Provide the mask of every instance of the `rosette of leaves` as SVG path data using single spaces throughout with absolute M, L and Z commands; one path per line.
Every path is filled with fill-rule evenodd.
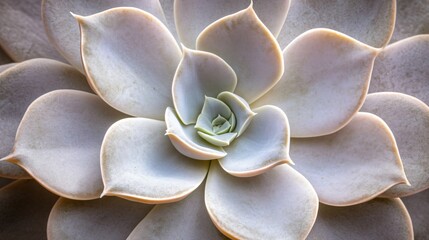
M 321 2 L 317 1 L 206 1 L 178 0 L 173 3 L 153 1 L 46 1 L 42 3 L 43 25 L 39 19 L 38 3 L 23 5 L 7 1 L 0 3 L 0 19 L 4 24 L 0 37 L 5 62 L 28 60 L 15 65 L 2 65 L 0 69 L 1 109 L 0 129 L 2 134 L 0 173 L 3 177 L 18 179 L 33 178 L 37 181 L 19 180 L 0 189 L 1 212 L 6 216 L 0 234 L 26 239 L 44 237 L 46 220 L 49 239 L 152 239 L 192 239 L 211 238 L 277 239 L 414 238 L 410 217 L 400 197 L 404 197 L 411 215 L 418 216 L 414 222 L 416 237 L 425 236 L 421 204 L 426 192 L 410 196 L 429 188 L 427 140 L 428 125 L 427 68 L 428 37 L 424 35 L 408 38 L 386 47 L 392 37 L 396 19 L 396 40 L 422 32 L 424 24 L 414 31 L 407 28 L 407 22 L 425 22 L 417 16 L 405 13 L 426 8 L 417 2 L 367 1 Z M 46 59 L 30 59 L 36 57 L 51 58 L 71 64 Z

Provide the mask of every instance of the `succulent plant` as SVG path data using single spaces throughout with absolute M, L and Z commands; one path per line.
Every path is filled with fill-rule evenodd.
M 0 4 L 0 47 L 0 108 L 0 187 L 1 239 L 160 239 L 423 239 L 427 238 L 429 171 L 429 46 L 427 1 L 337 1 L 241 0 L 233 1 L 171 0 L 73 1 L 61 0 L 23 1 L 4 0 Z

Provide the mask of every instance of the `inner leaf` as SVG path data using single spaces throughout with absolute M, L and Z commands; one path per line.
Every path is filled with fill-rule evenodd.
M 198 130 L 198 135 L 208 142 L 216 146 L 222 147 L 230 145 L 233 139 L 234 140 L 237 135 L 237 133 L 227 133 L 219 135 L 216 135 L 212 136 L 199 131 Z
M 231 124 L 229 123 L 227 119 L 220 115 L 218 115 L 212 122 L 212 129 L 214 133 L 218 135 L 221 134 L 228 132 L 229 132 L 230 128 L 231 128 Z
M 219 115 L 227 119 L 229 119 L 230 118 L 232 113 L 230 108 L 222 101 L 218 99 L 205 96 L 205 100 L 201 114 L 206 116 L 210 119 L 213 120 Z

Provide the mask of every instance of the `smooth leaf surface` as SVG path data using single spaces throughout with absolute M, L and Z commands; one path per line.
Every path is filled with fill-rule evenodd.
M 198 135 L 208 142 L 216 146 L 223 147 L 230 145 L 232 141 L 236 138 L 237 134 L 238 133 L 226 133 L 219 135 L 209 135 L 205 133 L 197 131 Z
M 41 17 L 40 5 L 42 1 L 38 0 L 23 0 L 18 2 L 13 0 L 2 0 L 0 3 L 0 23 L 1 27 L 0 36 L 0 45 L 10 58 L 17 62 L 19 62 L 34 58 L 47 58 L 65 61 L 61 56 L 49 42 L 44 29 Z
M 429 208 L 426 206 L 429 201 L 429 190 L 425 190 L 425 191 L 406 197 L 401 198 L 405 205 L 411 217 L 412 221 L 413 228 L 415 240 L 422 240 L 426 239 L 429 234 L 429 229 L 427 226 L 429 219 Z
M 0 142 L 0 159 L 11 153 L 13 145 L 15 141 L 16 132 L 20 122 L 26 110 L 33 100 L 48 92 L 59 89 L 73 89 L 85 91 L 91 91 L 84 76 L 70 66 L 53 60 L 45 59 L 32 59 L 12 66 L 8 66 L 8 69 L 0 73 L 0 131 L 1 135 Z M 11 178 L 29 178 L 28 174 L 20 168 L 13 164 L 2 161 L 0 164 L 0 176 Z
M 197 134 L 197 130 L 192 126 L 183 126 L 175 113 L 171 108 L 167 108 L 165 116 L 165 119 L 167 127 L 166 134 L 170 139 L 176 150 L 187 157 L 199 160 L 211 160 L 221 158 L 225 156 L 226 152 L 220 147 L 214 146 L 206 142 Z
M 206 27 L 213 22 L 223 17 L 239 11 L 249 6 L 250 1 L 246 0 L 236 0 L 232 1 L 224 0 L 213 1 L 207 0 L 176 0 L 174 7 L 175 20 L 180 39 L 185 45 L 194 48 L 198 34 Z M 274 36 L 278 35 L 284 23 L 289 8 L 290 2 L 289 0 L 253 0 L 252 2 L 256 13 L 267 28 L 271 31 Z
M 178 201 L 184 198 L 197 188 L 204 179 L 208 170 L 209 161 L 195 161 L 186 157 L 177 151 L 171 143 L 168 137 L 164 135 L 166 127 L 164 122 L 150 119 L 138 118 L 128 118 L 120 121 L 111 126 L 104 137 L 101 153 L 101 167 L 105 189 L 102 195 L 110 195 L 117 196 L 136 201 L 153 204 L 172 202 Z
M 42 0 L 42 10 L 43 22 L 49 39 L 68 62 L 80 71 L 84 72 L 81 60 L 80 47 L 80 32 L 78 24 L 70 12 L 80 15 L 87 16 L 113 8 L 118 7 L 136 7 L 150 13 L 165 23 L 164 15 L 160 4 L 158 0 L 123 0 L 119 1 L 111 0 L 96 1 L 90 0 L 75 0 L 71 1 L 65 0 Z
M 97 94 L 110 105 L 116 109 L 130 115 L 158 119 L 163 119 L 165 108 L 172 105 L 171 90 L 174 74 L 181 57 L 181 51 L 174 38 L 163 23 L 147 12 L 134 8 L 124 8 L 115 8 L 86 17 L 76 16 L 81 28 L 81 48 L 82 60 L 88 80 Z
M 314 190 L 308 181 L 304 177 L 287 165 L 281 165 L 265 173 L 255 177 L 249 178 L 238 178 L 230 175 L 223 171 L 217 162 L 213 161 L 210 168 L 206 183 L 205 200 L 208 212 L 213 222 L 220 231 L 230 238 L 249 239 L 305 239 L 314 223 L 317 214 L 318 206 L 318 199 Z
M 413 229 L 410 217 L 404 205 L 400 199 L 377 199 L 353 206 L 343 207 L 334 207 L 320 204 L 317 220 L 308 238 L 310 240 L 337 240 L 348 239 L 352 240 L 371 239 L 404 239 L 413 240 Z
M 288 16 L 281 32 L 278 38 L 280 45 L 284 48 L 297 37 L 305 31 L 315 28 L 329 28 L 341 32 L 372 46 L 377 47 L 383 47 L 388 43 L 392 35 L 395 23 L 396 0 L 377 0 L 379 1 L 365 0 L 323 1 L 313 0 L 306 0 L 304 1 L 292 1 Z
M 396 0 L 397 6 L 395 26 L 395 30 L 392 37 L 390 43 L 396 42 L 406 38 L 421 34 L 429 34 L 429 15 L 427 14 L 429 11 L 429 0 Z
M 17 135 L 13 153 L 5 159 L 22 167 L 43 186 L 58 195 L 72 199 L 85 200 L 99 198 L 103 188 L 100 167 L 100 149 L 103 137 L 109 126 L 125 116 L 106 105 L 100 98 L 93 94 L 74 90 L 56 90 L 39 97 L 30 105 L 23 118 L 17 131 Z
M 337 206 L 347 206 L 365 202 L 377 196 L 393 186 L 407 181 L 393 134 L 383 120 L 373 114 L 365 113 L 358 113 L 346 127 L 333 134 L 317 138 L 297 139 L 291 139 L 291 157 L 296 164 L 296 169 L 308 179 L 315 188 L 322 203 Z
M 200 51 L 196 51 L 184 48 L 183 51 L 184 51 L 182 59 L 176 71 L 173 82 L 172 90 L 173 100 L 176 111 L 182 122 L 186 125 L 196 122 L 198 116 L 201 112 L 204 104 L 205 97 L 217 97 L 218 94 L 224 91 L 234 92 L 237 82 L 237 78 L 233 70 L 226 62 L 216 55 L 206 52 Z
M 171 32 L 178 42 L 179 42 L 177 33 L 176 28 L 174 16 L 174 4 L 175 0 L 159 0 L 159 1 L 161 4 L 166 20 L 169 31 Z
M 145 204 L 133 202 L 113 197 L 103 197 L 105 198 L 87 201 L 77 201 L 64 198 L 60 198 L 53 207 L 49 216 L 49 220 L 47 224 L 47 237 L 51 240 L 57 240 L 72 239 L 76 240 L 99 239 L 110 240 L 125 239 L 139 221 L 144 218 L 153 206 Z
M 429 61 L 427 61 L 427 57 L 429 54 L 429 35 L 422 35 L 408 38 L 386 47 L 376 59 L 372 76 L 369 92 L 399 92 L 413 96 L 419 99 L 429 105 Z
M 226 61 L 234 70 L 237 76 L 238 81 L 235 93 L 250 103 L 254 101 L 271 88 L 280 78 L 283 73 L 283 60 L 280 48 L 274 37 L 258 18 L 251 4 L 251 6 L 246 9 L 224 17 L 211 24 L 202 31 L 198 36 L 196 45 L 197 49 L 214 53 Z
M 226 237 L 219 232 L 213 224 L 206 210 L 204 199 L 204 184 L 202 184 L 191 194 L 186 198 L 176 203 L 164 204 L 155 206 L 151 212 L 140 222 L 127 238 L 127 240 L 154 239 L 187 239 L 191 240 L 206 239 L 226 239 Z
M 256 114 L 253 118 L 247 130 L 229 146 L 224 148 L 228 155 L 218 161 L 223 169 L 230 174 L 241 177 L 248 177 L 258 175 L 263 173 L 280 164 L 292 162 L 289 156 L 290 132 L 287 117 L 279 108 L 272 106 L 264 106 L 254 110 Z
M 332 133 L 345 126 L 362 105 L 366 95 L 377 50 L 338 32 L 327 29 L 315 29 L 302 34 L 291 43 L 283 52 L 285 72 L 279 83 L 255 103 L 251 107 L 257 107 L 270 104 L 280 107 L 288 116 L 292 137 L 311 137 L 320 136 Z
M 403 185 L 396 186 L 384 193 L 383 196 L 390 197 L 401 197 L 411 195 L 423 190 L 429 188 L 429 143 L 428 139 L 429 129 L 429 107 L 419 100 L 411 96 L 399 93 L 376 93 L 369 94 L 361 111 L 370 112 L 380 117 L 385 121 L 392 131 L 396 139 L 398 147 L 407 177 L 410 182 L 411 186 Z

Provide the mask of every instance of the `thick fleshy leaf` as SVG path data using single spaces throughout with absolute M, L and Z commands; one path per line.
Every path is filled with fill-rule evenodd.
M 201 51 L 196 51 L 184 48 L 183 56 L 175 75 L 172 88 L 173 100 L 176 111 L 182 122 L 186 125 L 196 122 L 198 116 L 204 104 L 205 96 L 210 97 L 217 97 L 218 94 L 224 91 L 234 92 L 237 82 L 237 78 L 233 70 L 224 60 L 213 54 Z
M 236 138 L 237 134 L 238 133 L 226 133 L 219 135 L 211 135 L 201 132 L 197 131 L 198 135 L 208 142 L 216 146 L 222 147 L 230 145 L 231 142 Z
M 419 100 L 411 96 L 399 93 L 376 93 L 369 94 L 361 111 L 370 112 L 380 117 L 385 121 L 392 131 L 396 139 L 398 147 L 407 177 L 410 182 L 411 186 L 403 185 L 394 186 L 382 195 L 389 197 L 401 197 L 410 195 L 429 188 L 429 143 L 428 139 L 429 133 L 429 107 Z
M 283 60 L 280 48 L 274 37 L 258 18 L 251 4 L 247 9 L 243 10 L 231 15 L 221 18 L 204 29 L 197 38 L 197 49 L 207 51 L 216 54 L 226 61 L 234 70 L 237 76 L 238 81 L 235 93 L 250 103 L 257 99 L 272 87 L 279 80 L 283 73 Z
M 41 1 L 27 0 L 23 0 L 18 2 L 13 0 L 2 0 L 0 3 L 0 23 L 1 27 L 0 36 L 0 46 L 13 60 L 18 62 L 33 58 L 38 58 L 42 57 L 64 61 L 60 54 L 50 45 L 43 26 L 40 10 L 40 5 Z
M 131 115 L 159 119 L 163 119 L 165 108 L 172 105 L 171 90 L 174 74 L 181 57 L 181 51 L 175 40 L 163 23 L 147 12 L 133 8 L 113 8 L 112 9 L 86 17 L 76 16 L 81 28 L 81 50 L 83 63 L 88 79 L 99 96 L 110 105 L 118 110 Z
M 213 131 L 212 123 L 211 119 L 207 116 L 203 114 L 200 114 L 197 120 L 197 122 L 194 126 L 194 128 L 198 131 L 200 131 L 210 135 L 215 135 L 215 133 Z M 167 119 L 166 121 L 168 121 Z
M 81 91 L 71 90 L 56 90 L 39 97 L 28 108 L 19 126 L 13 153 L 5 159 L 22 167 L 40 183 L 45 187 L 58 195 L 73 199 L 84 200 L 98 198 L 103 190 L 100 167 L 100 148 L 104 134 L 110 125 L 124 116 L 124 115 L 107 106 L 102 100 L 95 95 Z
M 239 137 L 246 129 L 250 123 L 255 114 L 251 109 L 249 105 L 244 99 L 237 95 L 233 93 L 229 92 L 223 92 L 219 94 L 217 98 L 229 106 L 234 115 L 235 121 L 236 121 L 235 128 L 233 125 L 233 131 L 237 133 Z
M 361 106 L 366 96 L 374 60 L 378 51 L 343 34 L 327 29 L 314 29 L 303 34 L 299 37 L 284 50 L 285 72 L 280 82 L 260 99 L 251 106 L 255 107 L 270 104 L 280 107 L 288 116 L 292 137 L 311 137 L 324 135 L 332 133 L 346 125 Z
M 205 198 L 207 210 L 213 222 L 219 230 L 230 238 L 247 239 L 305 239 L 314 223 L 317 214 L 318 206 L 318 199 L 314 190 L 308 181 L 304 177 L 287 165 L 280 165 L 265 173 L 255 177 L 249 178 L 238 178 L 230 175 L 223 171 L 217 162 L 212 161 L 206 185 Z
M 85 91 L 91 91 L 84 76 L 72 67 L 53 60 L 43 59 L 33 59 L 18 64 L 6 70 L 0 74 L 0 131 L 1 135 L 0 142 L 0 158 L 7 156 L 12 150 L 15 138 L 17 128 L 26 110 L 30 103 L 40 96 L 48 92 L 58 89 L 73 89 Z M 10 163 L 4 162 L 0 162 L 0 176 L 11 178 L 29 178 L 28 174 L 20 168 Z
M 182 199 L 188 195 L 199 186 L 204 179 L 208 169 L 209 162 L 203 161 L 194 161 L 179 153 L 172 145 L 168 137 L 164 135 L 166 127 L 164 122 L 156 120 L 140 118 L 129 118 L 120 121 L 111 126 L 107 132 L 103 141 L 101 152 L 101 165 L 105 189 L 102 195 L 113 195 L 136 201 L 147 203 L 162 203 L 178 201 Z
M 199 33 L 206 27 L 213 22 L 227 15 L 229 15 L 246 8 L 249 4 L 250 1 L 246 0 L 236 0 L 232 1 L 226 0 L 215 1 L 205 0 L 176 0 L 175 2 L 174 11 L 177 29 L 181 41 L 187 46 L 194 48 L 196 39 Z M 267 28 L 272 32 L 274 36 L 278 35 L 284 23 L 289 8 L 290 2 L 289 0 L 253 0 L 255 12 Z
M 375 199 L 366 203 L 345 207 L 334 207 L 321 204 L 315 225 L 309 235 L 308 240 L 341 240 L 346 239 L 350 240 L 373 239 L 404 239 L 413 240 L 413 230 L 410 217 L 404 205 L 400 199 Z
M 224 170 L 233 175 L 241 177 L 245 177 L 254 176 L 263 173 L 276 166 L 283 163 L 290 163 L 289 150 L 289 144 L 290 140 L 288 120 L 283 111 L 276 107 L 272 106 L 265 106 L 253 110 L 257 113 L 254 117 L 247 130 L 235 141 L 228 147 L 224 148 L 228 154 L 223 158 L 219 160 L 220 164 Z
M 225 118 L 219 115 L 211 122 L 215 134 L 221 134 L 225 133 L 230 132 L 232 124 Z M 231 114 L 230 119 L 231 119 L 233 114 Z
M 175 0 L 159 0 L 159 1 L 161 4 L 166 20 L 169 31 L 170 31 L 179 43 L 178 38 L 174 16 L 174 4 Z
M 125 239 L 133 229 L 147 214 L 152 209 L 152 205 L 143 204 L 112 197 L 103 197 L 105 198 L 88 201 L 78 201 L 62 198 L 60 198 L 54 206 L 49 217 L 47 232 L 48 239 L 53 240 L 57 240 L 72 239 L 76 240 L 99 239 L 110 240 Z
M 212 121 L 218 117 L 219 116 L 229 119 L 230 118 L 232 114 L 231 110 L 228 105 L 227 105 L 222 101 L 216 98 L 206 96 L 205 99 L 201 113 L 197 120 L 197 123 L 195 128 L 200 125 L 206 127 L 207 127 L 206 120 L 210 121 L 210 125 L 212 125 Z M 203 124 L 199 122 L 203 120 Z M 200 115 L 201 116 L 201 120 L 200 119 Z
M 71 64 L 82 72 L 83 72 L 80 50 L 80 38 L 79 25 L 70 13 L 71 12 L 85 16 L 97 13 L 111 8 L 120 7 L 135 7 L 141 9 L 150 13 L 165 23 L 165 19 L 160 4 L 158 0 L 147 0 L 143 1 L 139 0 L 123 0 L 119 1 L 113 0 L 106 1 L 76 0 L 72 1 L 62 0 L 44 0 L 42 6 L 43 21 L 47 32 L 47 34 L 52 42 L 62 54 Z
M 369 92 L 399 92 L 416 97 L 429 105 L 429 62 L 427 59 L 429 55 L 429 35 L 422 35 L 409 38 L 388 46 L 384 49 L 376 59 L 372 76 Z
M 0 176 L 3 177 L 11 179 L 31 179 L 32 177 L 23 169 L 17 165 L 16 164 L 5 161 L 5 159 L 0 159 Z
M 428 226 L 429 218 L 429 210 L 428 206 L 429 200 L 429 189 L 422 192 L 407 197 L 401 198 L 405 205 L 411 217 L 413 226 L 415 240 L 426 240 L 429 235 L 429 230 Z
M 206 142 L 197 134 L 197 130 L 192 126 L 185 126 L 180 123 L 180 121 L 173 110 L 171 108 L 167 108 L 165 115 L 165 119 L 167 127 L 166 134 L 170 139 L 177 151 L 188 157 L 199 160 L 209 160 L 221 158 L 225 156 L 226 152 L 220 147 L 213 146 Z
M 0 73 L 16 65 L 16 63 L 8 63 L 6 64 L 0 65 Z
M 294 39 L 304 32 L 314 28 L 329 28 L 346 34 L 360 41 L 375 47 L 383 47 L 389 42 L 394 28 L 395 20 L 396 4 L 395 0 L 377 0 L 379 1 L 367 0 L 324 1 L 314 0 L 307 0 L 303 1 L 293 1 L 285 23 L 282 30 L 279 35 L 278 39 L 281 46 L 285 47 Z
M 46 226 L 51 209 L 58 197 L 46 190 L 36 182 L 31 180 L 19 180 L 5 187 L 0 189 L 0 235 L 2 239 L 10 239 L 35 240 L 46 239 Z
M 367 113 L 357 113 L 346 127 L 333 134 L 321 137 L 291 140 L 291 156 L 296 164 L 295 168 L 310 181 L 316 190 L 322 203 L 337 206 L 346 206 L 368 201 L 394 185 L 407 182 L 394 137 L 388 126 L 377 116 Z
M 136 227 L 131 233 L 126 240 L 157 239 L 223 239 L 227 238 L 219 232 L 213 224 L 207 212 L 204 201 L 204 184 L 202 184 L 191 194 L 186 198 L 179 202 L 167 204 L 157 205 L 153 209 Z
M 429 14 L 428 16 L 429 8 L 429 0 L 396 0 L 397 4 L 396 18 L 395 25 L 395 30 L 392 37 L 391 43 L 416 35 L 423 34 L 429 34 Z
M 13 61 L 8 55 L 8 54 L 4 52 L 4 51 L 0 46 L 0 65 L 9 64 L 7 63 L 12 63 Z M 0 68 L 1 69 L 1 65 Z M 1 70 L 0 71 L 1 73 Z

